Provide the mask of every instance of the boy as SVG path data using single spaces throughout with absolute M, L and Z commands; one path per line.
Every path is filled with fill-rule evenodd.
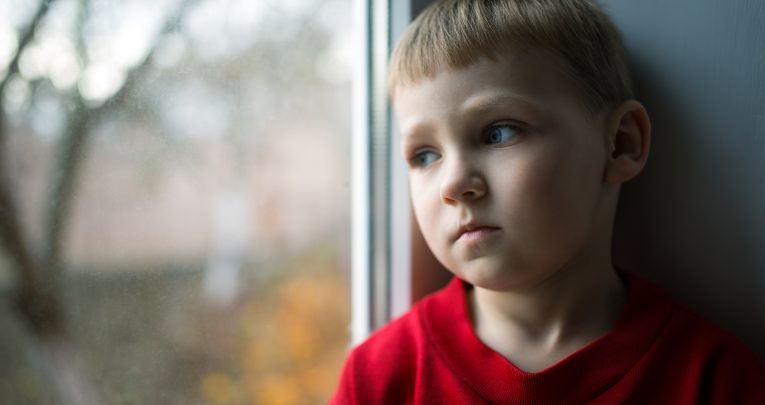
M 685 310 L 647 281 L 613 269 L 610 255 L 613 220 L 621 184 L 639 174 L 647 161 L 651 127 L 645 108 L 633 98 L 624 50 L 614 26 L 590 0 L 447 0 L 432 5 L 417 18 L 399 42 L 391 61 L 390 93 L 402 135 L 402 151 L 408 164 L 414 212 L 429 248 L 455 277 L 446 288 L 420 301 L 407 314 L 378 331 L 349 355 L 333 402 L 338 404 L 469 403 L 627 403 L 718 404 L 765 403 L 765 365 L 732 337 Z

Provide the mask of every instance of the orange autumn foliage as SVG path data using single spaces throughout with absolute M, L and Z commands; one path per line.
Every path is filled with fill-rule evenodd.
M 201 389 L 204 399 L 214 404 L 244 403 L 249 404 L 308 404 L 325 403 L 334 390 L 349 343 L 350 300 L 347 279 L 340 267 L 342 262 L 337 255 L 316 249 L 287 265 L 278 278 L 266 288 L 260 289 L 240 312 L 239 332 L 240 354 L 238 369 L 229 374 L 230 386 L 220 378 L 221 374 L 209 374 L 203 378 Z

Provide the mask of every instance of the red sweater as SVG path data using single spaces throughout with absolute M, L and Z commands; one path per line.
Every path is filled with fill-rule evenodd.
M 620 318 L 612 331 L 544 370 L 532 373 L 522 371 L 480 341 L 473 330 L 468 317 L 465 289 L 472 287 L 456 278 L 445 288 L 422 300 L 405 315 L 378 331 L 351 352 L 343 370 L 339 387 L 331 404 L 464 404 L 485 403 L 508 404 L 656 404 L 765 404 L 765 367 L 750 350 L 719 328 L 678 306 L 667 295 L 644 279 L 628 275 L 631 291 Z

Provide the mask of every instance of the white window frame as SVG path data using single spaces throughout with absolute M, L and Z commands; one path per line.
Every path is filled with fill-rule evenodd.
M 352 263 L 351 281 L 352 313 L 351 328 L 353 345 L 360 343 L 373 331 L 407 310 L 411 304 L 411 220 L 406 172 L 403 161 L 399 156 L 399 134 L 394 123 L 387 95 L 387 65 L 392 46 L 411 20 L 411 0 L 355 0 L 353 4 L 357 58 L 353 79 L 352 180 Z

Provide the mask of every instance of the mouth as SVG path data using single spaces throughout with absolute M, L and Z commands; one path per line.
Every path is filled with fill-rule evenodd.
M 459 241 L 467 243 L 475 243 L 485 239 L 500 230 L 500 228 L 492 226 L 475 224 L 465 224 L 460 227 L 456 234 L 455 241 Z

